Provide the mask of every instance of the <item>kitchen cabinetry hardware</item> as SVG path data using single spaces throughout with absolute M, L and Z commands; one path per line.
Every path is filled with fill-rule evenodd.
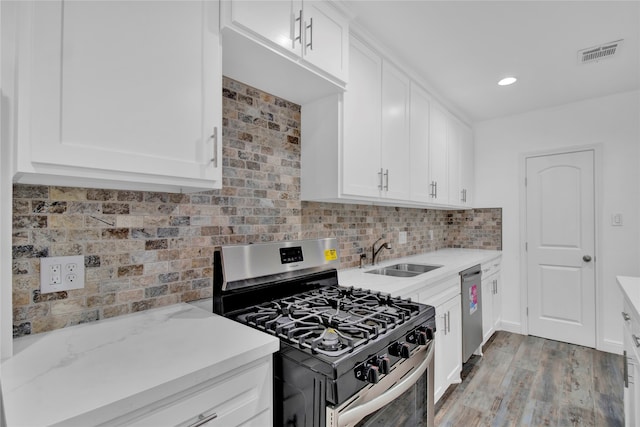
M 622 314 L 622 318 L 623 316 L 624 321 L 630 321 L 631 317 L 629 314 L 623 311 Z
M 309 41 L 306 45 L 307 48 L 309 48 L 309 50 L 313 50 L 313 18 L 310 18 L 310 22 L 309 25 L 306 26 L 306 29 L 309 30 Z
M 378 186 L 379 190 L 383 190 L 383 168 L 380 168 L 380 171 L 378 172 L 379 178 L 379 184 Z
M 389 190 L 389 171 L 390 170 L 386 169 L 384 175 L 385 179 L 385 183 L 384 190 L 387 191 Z
M 447 313 L 445 313 L 442 315 L 443 323 L 443 331 L 444 335 L 447 335 L 447 329 L 446 324 L 447 326 L 447 319 L 446 321 L 447 315 Z
M 583 257 L 583 261 L 588 262 L 590 262 L 592 259 L 593 258 L 589 255 L 584 255 Z
M 294 28 L 293 40 L 293 44 L 292 48 L 295 48 L 295 42 L 298 41 L 301 45 L 302 43 L 302 28 L 303 24 L 302 17 L 302 9 L 301 11 L 300 9 L 298 17 L 294 21 L 298 23 L 298 35 L 296 38 L 295 34 L 295 30 Z
M 190 427 L 198 427 L 203 425 L 214 419 L 216 419 L 218 415 L 215 412 L 208 416 L 203 415 L 205 414 L 200 414 L 197 421 L 189 426 Z
M 629 383 L 629 378 L 627 352 L 625 349 L 623 352 L 623 359 L 624 363 L 623 365 L 623 369 L 624 387 L 628 389 Z
M 640 337 L 636 336 L 638 335 L 632 334 L 632 337 L 636 346 L 636 347 L 640 347 Z
M 213 156 L 210 161 L 214 163 L 214 167 L 217 168 L 218 166 L 218 154 L 217 156 L 218 150 L 218 130 L 217 126 L 213 128 L 213 133 L 211 137 L 213 140 Z

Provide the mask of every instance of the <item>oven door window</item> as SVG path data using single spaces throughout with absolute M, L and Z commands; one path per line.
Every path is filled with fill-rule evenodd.
M 368 415 L 355 426 L 360 427 L 374 427 L 372 426 L 387 427 L 391 426 L 400 427 L 427 427 L 428 380 L 426 371 L 414 385 L 396 399 L 381 409 Z

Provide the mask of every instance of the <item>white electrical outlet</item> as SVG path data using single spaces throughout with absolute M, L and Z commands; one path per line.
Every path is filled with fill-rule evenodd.
M 407 242 L 407 232 L 405 231 L 400 231 L 399 234 L 399 244 L 406 244 Z
M 433 230 L 428 230 L 428 236 L 429 240 L 434 240 L 434 235 Z
M 40 258 L 40 288 L 42 294 L 47 293 L 56 292 L 74 289 L 80 289 L 84 287 L 84 256 L 78 256 L 52 257 Z

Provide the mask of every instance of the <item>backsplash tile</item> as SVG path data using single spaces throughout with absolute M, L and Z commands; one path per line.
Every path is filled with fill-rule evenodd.
M 446 211 L 300 201 L 300 106 L 224 77 L 223 82 L 223 189 L 191 194 L 23 185 L 14 185 L 13 204 L 13 306 L 14 336 L 37 333 L 157 307 L 212 296 L 212 255 L 214 245 L 335 236 L 339 240 L 341 268 L 357 266 L 362 252 L 370 263 L 372 243 L 379 237 L 386 237 L 393 249 L 380 254 L 381 260 L 449 247 L 475 247 L 501 249 L 501 209 Z M 86 288 L 48 294 L 39 292 L 40 256 L 84 255 Z M 407 231 L 408 243 L 398 245 L 398 231 Z M 433 230 L 434 240 L 428 240 L 428 230 Z

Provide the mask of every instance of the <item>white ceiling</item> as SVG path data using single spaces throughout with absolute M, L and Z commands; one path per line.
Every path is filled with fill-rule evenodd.
M 470 122 L 480 121 L 616 93 L 640 89 L 640 1 L 425 1 L 350 0 L 342 2 L 351 12 L 354 29 L 360 27 L 382 42 L 384 49 L 409 66 Z M 622 47 L 613 58 L 580 66 L 577 59 L 578 50 L 613 41 L 624 38 Z M 513 86 L 499 87 L 496 81 L 507 75 L 515 75 L 519 79 Z

